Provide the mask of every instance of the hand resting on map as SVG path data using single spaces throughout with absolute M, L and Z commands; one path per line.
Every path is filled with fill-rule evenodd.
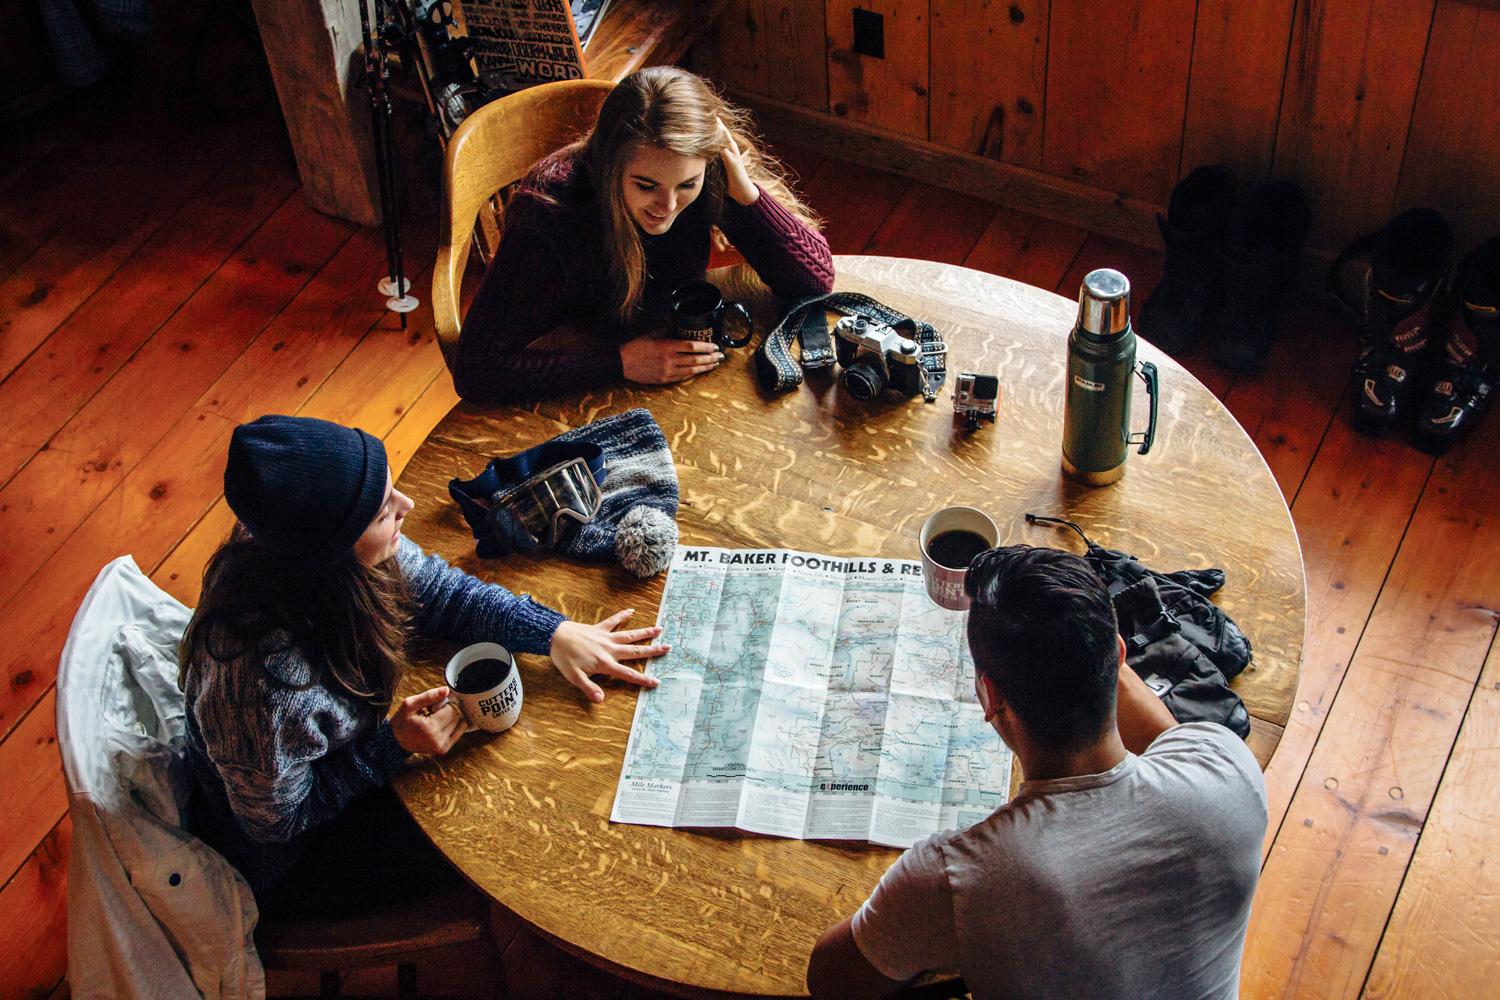
M 636 609 L 626 609 L 592 625 L 569 620 L 559 625 L 552 638 L 550 654 L 554 666 L 565 679 L 585 693 L 592 702 L 602 702 L 605 693 L 590 677 L 601 675 L 650 688 L 657 687 L 658 681 L 622 661 L 654 658 L 667 652 L 671 648 L 666 644 L 641 645 L 662 633 L 658 626 L 616 632 L 616 628 L 629 619 Z

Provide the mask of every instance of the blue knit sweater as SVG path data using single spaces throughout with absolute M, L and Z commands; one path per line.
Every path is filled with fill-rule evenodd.
M 191 826 L 240 870 L 257 894 L 275 889 L 305 851 L 309 832 L 338 814 L 351 799 L 384 784 L 409 755 L 396 742 L 390 724 L 375 707 L 322 684 L 320 672 L 294 644 L 265 658 L 250 655 L 230 663 L 206 659 L 195 665 L 186 687 L 188 754 L 196 783 Z M 397 557 L 415 605 L 414 631 L 418 636 L 463 642 L 498 641 L 514 652 L 546 653 L 563 615 L 522 596 L 467 575 L 403 537 Z

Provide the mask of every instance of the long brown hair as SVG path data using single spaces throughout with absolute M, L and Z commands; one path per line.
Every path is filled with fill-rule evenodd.
M 351 551 L 331 566 L 315 568 L 302 565 L 256 541 L 238 525 L 228 540 L 217 550 L 205 568 L 203 594 L 181 642 L 179 683 L 185 690 L 191 673 L 211 661 L 261 660 L 294 646 L 307 657 L 314 672 L 305 687 L 321 682 L 382 711 L 388 709 L 404 666 L 411 611 L 405 578 L 393 557 L 374 567 L 365 566 Z
M 621 183 L 627 163 L 642 146 L 653 146 L 684 156 L 704 158 L 708 163 L 701 200 L 705 201 L 718 243 L 728 245 L 718 227 L 726 187 L 719 155 L 724 147 L 717 126 L 721 119 L 733 135 L 750 177 L 791 213 L 816 228 L 821 220 L 793 193 L 780 164 L 760 147 L 748 111 L 724 101 L 702 77 L 675 66 L 647 67 L 621 80 L 606 98 L 594 128 L 570 148 L 587 166 L 604 230 L 605 248 L 609 261 L 613 311 L 619 321 L 628 322 L 639 303 L 646 278 L 645 253 L 640 234 L 626 206 Z

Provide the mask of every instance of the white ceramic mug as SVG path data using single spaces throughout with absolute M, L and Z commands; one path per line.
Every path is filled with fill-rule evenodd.
M 480 642 L 463 648 L 449 660 L 445 672 L 446 682 L 450 690 L 450 701 L 458 706 L 466 721 L 473 727 L 492 732 L 502 732 L 515 724 L 522 709 L 523 691 L 520 676 L 513 657 L 505 647 L 493 642 Z M 479 691 L 467 692 L 460 690 L 459 681 L 466 666 L 483 659 L 499 660 L 506 666 L 499 680 Z
M 964 589 L 967 567 L 955 568 L 941 564 L 932 558 L 929 548 L 933 539 L 949 531 L 968 531 L 980 535 L 991 549 L 997 544 L 998 530 L 992 519 L 980 510 L 962 505 L 943 509 L 929 516 L 923 523 L 919 532 L 919 546 L 924 584 L 931 601 L 949 610 L 968 610 L 970 602 Z

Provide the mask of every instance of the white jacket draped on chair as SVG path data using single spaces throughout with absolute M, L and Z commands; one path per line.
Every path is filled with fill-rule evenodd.
M 73 997 L 176 997 L 198 993 L 208 997 L 263 997 L 264 974 L 252 940 L 258 912 L 249 886 L 217 852 L 182 828 L 182 812 L 192 783 L 183 758 L 184 700 L 177 683 L 177 645 L 192 612 L 151 582 L 127 555 L 104 566 L 76 614 L 60 663 L 57 682 L 57 731 L 69 792 L 73 831 L 68 883 L 68 978 Z

